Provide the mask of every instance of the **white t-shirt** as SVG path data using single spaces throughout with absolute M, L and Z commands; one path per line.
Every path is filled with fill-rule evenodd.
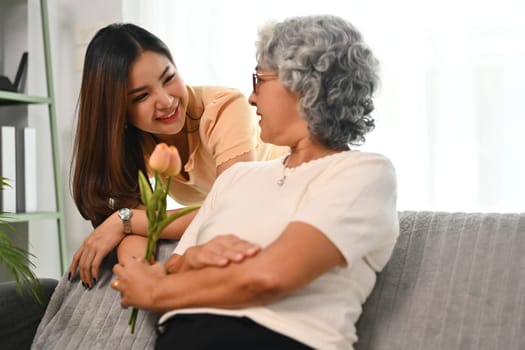
M 399 231 L 396 204 L 397 191 L 395 170 L 390 161 L 382 155 L 357 151 L 345 151 L 302 164 L 287 176 L 283 187 L 276 184 L 283 176 L 283 157 L 272 161 L 239 163 L 231 167 L 218 178 L 195 218 L 184 234 L 174 252 L 182 255 L 188 247 L 207 242 L 216 235 L 232 233 L 246 240 L 266 247 L 279 236 L 290 222 L 299 221 L 316 227 L 330 239 L 346 259 L 347 267 L 337 267 L 325 273 L 303 288 L 275 302 L 260 306 L 239 309 L 195 308 L 181 309 L 168 312 L 161 317 L 160 323 L 177 313 L 207 313 L 248 317 L 262 325 L 317 349 L 351 349 L 356 339 L 355 324 L 362 310 L 362 305 L 374 286 L 377 272 L 383 268 L 390 256 Z M 289 254 L 302 254 L 298 251 Z

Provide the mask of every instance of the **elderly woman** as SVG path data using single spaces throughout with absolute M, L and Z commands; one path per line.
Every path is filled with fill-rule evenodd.
M 260 117 L 261 137 L 265 142 L 291 147 L 291 154 L 273 161 L 239 163 L 231 167 L 218 178 L 198 214 L 184 234 L 173 255 L 165 264 L 150 264 L 130 258 L 113 268 L 117 277 L 111 286 L 120 292 L 122 307 L 132 306 L 161 313 L 156 349 L 167 349 L 175 346 L 185 349 L 224 348 L 231 349 L 350 349 L 357 338 L 355 324 L 360 315 L 362 305 L 374 286 L 376 273 L 381 270 L 389 258 L 398 234 L 396 207 L 396 176 L 391 162 L 382 155 L 352 150 L 349 145 L 364 142 L 364 135 L 374 127 L 372 97 L 378 83 L 377 61 L 354 26 L 336 16 L 309 16 L 289 19 L 262 27 L 257 45 L 257 64 L 250 101 L 255 106 Z

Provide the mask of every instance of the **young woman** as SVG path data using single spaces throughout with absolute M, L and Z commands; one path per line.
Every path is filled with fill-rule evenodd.
M 99 277 L 99 268 L 104 257 L 118 245 L 120 257 L 124 255 L 143 256 L 145 249 L 147 221 L 141 206 L 138 183 L 138 170 L 148 173 L 146 160 L 157 143 L 164 142 L 177 148 L 181 157 L 183 166 L 181 174 L 172 181 L 170 194 L 176 201 L 184 205 L 201 203 L 217 177 L 236 162 L 274 158 L 286 150 L 260 142 L 257 118 L 245 97 L 237 90 L 220 87 L 186 85 L 166 45 L 149 31 L 132 24 L 112 24 L 98 31 L 88 46 L 85 58 L 80 95 L 78 119 L 74 148 L 73 177 L 73 196 L 80 213 L 96 227 L 75 253 L 69 272 L 72 278 L 78 270 L 84 287 L 91 289 Z M 194 213 L 177 220 L 164 231 L 162 238 L 178 239 L 193 217 Z

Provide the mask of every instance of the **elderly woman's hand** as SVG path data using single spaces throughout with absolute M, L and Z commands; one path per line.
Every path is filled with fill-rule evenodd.
M 212 266 L 221 267 L 227 266 L 230 262 L 239 263 L 243 261 L 247 258 L 255 256 L 262 248 L 257 245 L 243 240 L 232 234 L 220 235 L 215 237 L 205 244 L 200 245 L 188 248 L 183 256 L 175 255 L 170 258 L 165 264 L 168 273 L 173 273 Z
M 111 283 L 111 287 L 115 290 L 121 292 L 121 307 L 126 308 L 131 306 L 146 310 L 156 311 L 152 302 L 151 294 L 160 281 L 166 274 L 164 266 L 160 263 L 149 264 L 142 258 L 124 257 L 123 261 L 113 266 L 113 272 L 116 277 Z
M 103 259 L 117 246 L 124 237 L 122 222 L 116 212 L 110 216 L 91 233 L 84 241 L 74 255 L 69 273 L 71 279 L 76 273 L 78 268 L 80 274 L 80 278 L 83 284 L 87 288 L 92 288 L 99 277 L 99 269 Z

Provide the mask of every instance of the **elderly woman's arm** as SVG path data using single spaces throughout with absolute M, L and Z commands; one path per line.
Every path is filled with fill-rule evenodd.
M 281 298 L 302 287 L 332 268 L 345 265 L 345 259 L 338 249 L 321 231 L 310 225 L 299 222 L 291 222 L 278 239 L 254 257 L 246 260 L 240 264 L 231 264 L 226 267 L 211 267 L 167 275 L 162 265 L 158 264 L 151 266 L 133 259 L 129 259 L 114 267 L 114 272 L 118 278 L 118 284 L 113 287 L 122 293 L 121 303 L 123 307 L 132 306 L 161 313 L 176 309 L 190 307 L 210 307 L 235 308 L 265 304 Z

